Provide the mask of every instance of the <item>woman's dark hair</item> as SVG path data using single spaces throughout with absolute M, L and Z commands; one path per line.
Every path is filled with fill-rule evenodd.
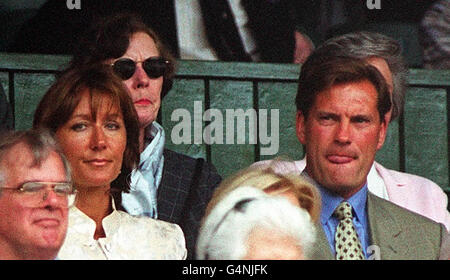
M 153 39 L 161 57 L 169 62 L 167 70 L 163 77 L 163 84 L 161 97 L 164 97 L 172 87 L 176 64 L 176 60 L 154 31 L 145 24 L 138 15 L 130 13 L 120 13 L 109 16 L 98 18 L 81 38 L 74 51 L 73 57 L 68 68 L 81 67 L 92 64 L 102 63 L 109 59 L 115 59 L 124 55 L 129 47 L 131 37 L 138 32 L 142 32 L 147 34 Z
M 87 67 L 70 68 L 62 74 L 44 95 L 37 108 L 34 115 L 33 128 L 45 128 L 54 134 L 60 128 L 68 121 L 81 100 L 84 92 L 89 91 L 91 112 L 95 120 L 96 113 L 105 98 L 111 100 L 111 107 L 116 106 L 121 110 L 126 130 L 126 137 L 127 141 L 124 153 L 121 174 L 129 174 L 132 169 L 138 165 L 140 156 L 139 149 L 139 142 L 135 139 L 139 139 L 139 124 L 137 114 L 132 101 L 128 94 L 127 90 L 120 79 L 113 73 L 111 67 L 101 64 L 98 64 Z M 130 185 L 123 181 L 117 186 L 120 190 L 127 191 Z

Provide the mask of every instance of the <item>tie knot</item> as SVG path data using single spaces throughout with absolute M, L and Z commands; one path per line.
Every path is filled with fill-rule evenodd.
M 350 218 L 351 219 L 353 217 L 352 212 L 352 207 L 348 202 L 344 201 L 339 204 L 339 206 L 335 209 L 334 214 L 339 220 L 341 220 L 346 218 Z

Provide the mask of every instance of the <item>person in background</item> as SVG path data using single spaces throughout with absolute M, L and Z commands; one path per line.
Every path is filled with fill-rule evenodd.
M 130 192 L 122 194 L 122 205 L 127 212 L 133 215 L 144 215 L 180 225 L 185 235 L 189 258 L 192 257 L 200 221 L 214 189 L 221 180 L 214 166 L 201 158 L 196 159 L 170 150 L 165 149 L 165 132 L 162 126 L 156 121 L 162 98 L 168 93 L 172 86 L 172 80 L 175 69 L 175 61 L 156 34 L 134 15 L 130 14 L 120 14 L 115 16 L 109 17 L 95 25 L 85 34 L 72 60 L 69 68 L 79 68 L 87 65 L 99 63 L 109 65 L 116 75 L 121 78 L 131 98 L 137 113 L 139 121 L 139 133 L 133 141 L 139 142 L 140 162 L 133 170 L 123 170 L 118 180 L 127 178 L 130 174 L 131 185 Z
M 435 1 L 426 12 L 420 23 L 419 36 L 423 49 L 424 69 L 450 69 L 450 43 L 448 39 L 450 32 L 450 1 L 446 0 Z
M 134 106 L 123 83 L 112 71 L 108 65 L 94 65 L 89 67 L 69 69 L 54 83 L 44 96 L 36 109 L 33 126 L 46 128 L 55 134 L 72 167 L 74 184 L 78 192 L 75 207 L 71 208 L 69 214 L 69 225 L 67 237 L 58 255 L 60 259 L 184 259 L 186 255 L 185 241 L 182 231 L 178 225 L 142 216 L 133 216 L 121 210 L 120 199 L 122 193 L 128 191 L 130 187 L 126 180 L 112 184 L 121 172 L 133 169 L 139 161 L 139 144 L 136 140 L 139 134 L 139 124 Z
M 72 185 L 71 170 L 68 162 L 53 138 L 47 131 L 39 130 L 31 130 L 27 131 L 14 131 L 0 132 L 0 260 L 52 260 L 56 258 L 57 254 L 65 239 L 68 222 L 68 210 L 73 204 L 75 200 L 75 191 Z
M 315 47 L 304 29 L 296 28 L 297 18 L 303 19 L 315 15 L 309 8 L 313 3 L 304 1 L 286 0 L 280 1 L 266 0 L 262 1 L 242 0 L 175 0 L 163 1 L 151 0 L 117 1 L 100 0 L 82 1 L 80 9 L 70 9 L 66 1 L 48 0 L 37 12 L 35 16 L 23 24 L 7 50 L 12 52 L 58 54 L 73 54 L 74 47 L 86 29 L 95 22 L 98 16 L 110 16 L 118 13 L 129 12 L 138 14 L 150 28 L 158 33 L 177 58 L 199 60 L 252 61 L 286 63 L 301 63 Z
M 265 168 L 251 167 L 240 171 L 224 180 L 216 190 L 207 208 L 200 231 L 197 249 L 197 258 L 202 259 L 305 259 L 312 249 L 315 237 L 315 225 L 320 214 L 320 196 L 316 188 L 297 175 L 289 174 L 277 174 L 272 167 Z
M 387 124 L 399 118 L 403 111 L 405 99 L 407 69 L 404 64 L 399 43 L 390 37 L 378 33 L 368 32 L 354 32 L 330 39 L 316 49 L 315 54 L 319 56 L 329 57 L 330 56 L 355 58 L 364 60 L 376 67 L 386 80 L 392 103 L 392 107 L 387 114 Z M 373 193 L 378 196 L 445 225 L 450 231 L 450 214 L 447 209 L 448 199 L 446 195 L 438 185 L 428 179 L 415 175 L 388 169 L 377 162 L 374 162 L 368 174 L 368 189 Z M 299 174 L 306 168 L 306 157 L 299 161 L 279 163 L 277 169 L 285 172 Z M 256 162 L 255 165 L 262 165 L 271 164 L 271 161 Z

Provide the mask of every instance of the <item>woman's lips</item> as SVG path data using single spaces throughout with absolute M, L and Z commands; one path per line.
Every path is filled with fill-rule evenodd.
M 135 105 L 141 105 L 146 106 L 152 104 L 152 102 L 148 99 L 140 99 L 134 102 Z
M 94 166 L 99 167 L 105 166 L 107 164 L 111 162 L 111 160 L 103 159 L 94 159 L 85 161 L 87 163 Z

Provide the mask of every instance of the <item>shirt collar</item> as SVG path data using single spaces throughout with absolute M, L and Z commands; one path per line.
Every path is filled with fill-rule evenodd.
M 308 176 L 306 170 L 302 172 L 303 177 L 304 176 L 317 187 L 320 192 L 322 199 L 322 208 L 320 218 L 321 223 L 324 224 L 331 218 L 333 213 L 336 207 L 345 199 L 340 196 L 334 193 L 323 187 L 316 182 Z M 365 221 L 366 217 L 366 213 L 367 189 L 367 181 L 364 186 L 356 193 L 353 196 L 346 200 L 352 207 L 354 210 L 355 215 L 358 221 Z
M 83 212 L 74 206 L 69 209 L 69 226 L 73 226 L 73 228 L 76 228 L 78 233 L 88 236 L 93 239 L 96 227 L 95 221 L 93 220 Z M 112 213 L 105 217 L 102 221 L 103 228 L 107 237 L 112 235 L 117 231 L 120 224 L 119 220 L 120 218 L 120 214 L 115 205 L 114 199 L 110 199 L 112 200 L 112 209 L 113 209 Z

